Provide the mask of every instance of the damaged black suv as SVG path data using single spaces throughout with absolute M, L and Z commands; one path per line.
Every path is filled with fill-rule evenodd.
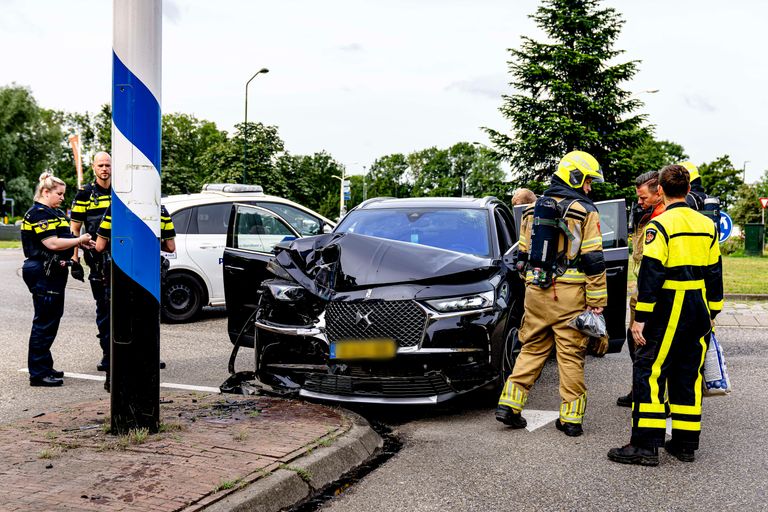
M 260 383 L 277 391 L 336 401 L 399 403 L 436 403 L 504 379 L 511 370 L 519 346 L 517 331 L 523 311 L 524 286 L 513 265 L 517 241 L 515 215 L 500 200 L 490 198 L 451 198 L 370 199 L 349 212 L 331 234 L 302 238 L 275 214 L 251 205 L 233 205 L 223 263 L 230 337 L 235 344 L 255 347 L 255 373 Z M 624 221 L 623 258 L 616 262 L 622 277 L 621 325 L 613 328 L 611 335 L 620 350 L 623 340 L 626 287 L 626 225 Z

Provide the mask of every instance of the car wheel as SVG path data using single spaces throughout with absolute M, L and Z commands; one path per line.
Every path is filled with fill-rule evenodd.
M 511 327 L 507 333 L 504 344 L 500 366 L 500 379 L 502 387 L 506 380 L 511 374 L 520 351 L 521 345 L 518 334 L 518 327 Z
M 197 279 L 187 274 L 170 274 L 162 291 L 162 315 L 164 320 L 171 322 L 185 322 L 190 320 L 202 309 L 203 291 Z

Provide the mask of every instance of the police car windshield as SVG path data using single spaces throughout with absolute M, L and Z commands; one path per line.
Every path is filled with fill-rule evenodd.
M 339 233 L 351 233 L 429 246 L 484 257 L 490 257 L 489 224 L 487 211 L 483 209 L 431 208 L 420 208 L 402 209 L 388 208 L 384 209 L 358 210 L 349 213 L 335 231 Z

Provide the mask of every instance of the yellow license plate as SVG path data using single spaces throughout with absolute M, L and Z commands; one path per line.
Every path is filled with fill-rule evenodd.
M 344 340 L 330 344 L 330 359 L 390 359 L 396 356 L 396 345 L 393 339 L 369 339 L 365 340 Z

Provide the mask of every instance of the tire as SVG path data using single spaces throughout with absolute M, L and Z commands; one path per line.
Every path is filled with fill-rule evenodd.
M 512 372 L 518 355 L 520 351 L 521 345 L 518 335 L 518 327 L 511 327 L 507 333 L 503 350 L 499 373 L 502 388 L 504 383 Z
M 179 273 L 168 275 L 167 281 L 163 287 L 162 292 L 162 306 L 161 310 L 163 319 L 168 322 L 175 323 L 181 323 L 189 321 L 195 317 L 200 311 L 203 305 L 203 290 L 198 280 L 189 274 Z

